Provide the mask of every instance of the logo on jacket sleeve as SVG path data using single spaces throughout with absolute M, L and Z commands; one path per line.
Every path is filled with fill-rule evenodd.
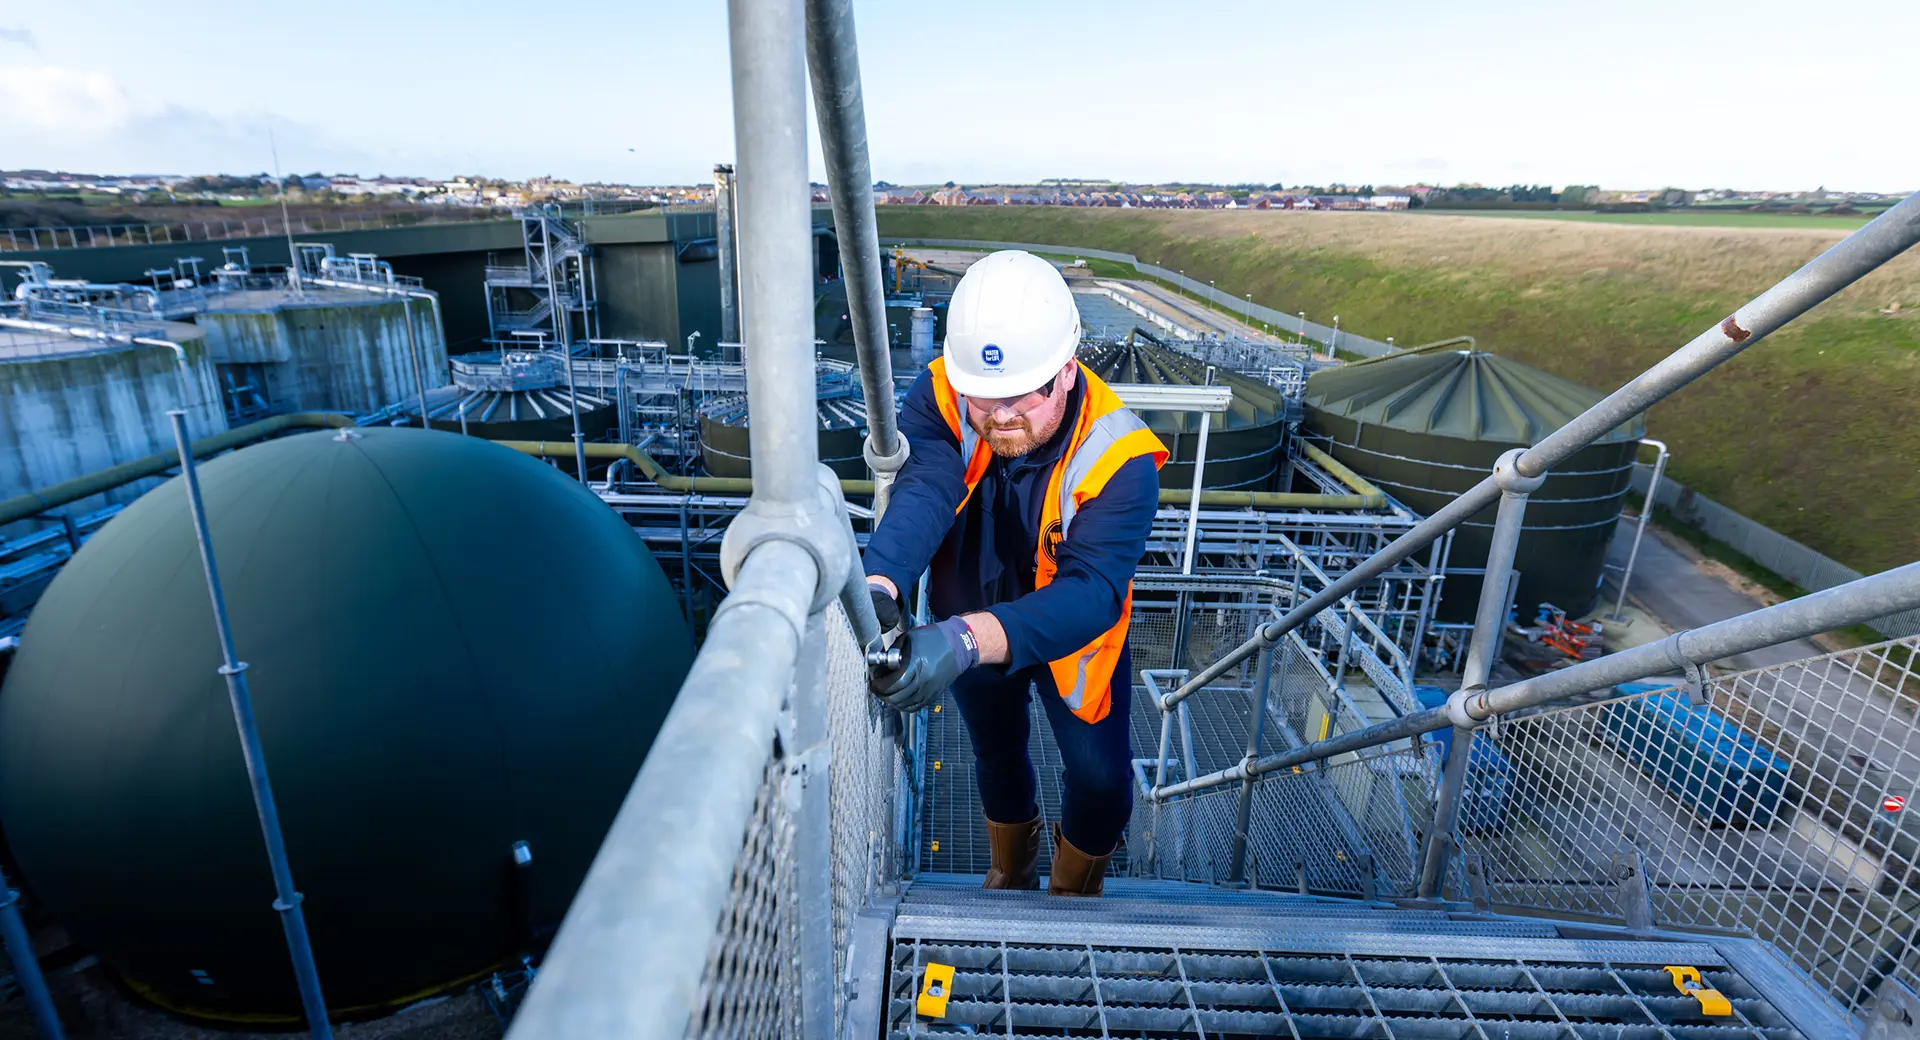
M 1001 367 L 1004 357 L 1002 349 L 995 344 L 986 344 L 981 351 L 981 357 L 984 364 L 989 367 L 996 368 Z

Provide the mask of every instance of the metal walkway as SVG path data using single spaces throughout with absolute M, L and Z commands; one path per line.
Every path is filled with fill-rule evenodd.
M 976 878 L 930 875 L 911 883 L 899 905 L 889 948 L 885 1035 L 889 1038 L 956 1035 L 1039 1037 L 1381 1038 L 1385 1040 L 1677 1040 L 1825 1038 L 1852 1034 L 1816 995 L 1752 940 L 1567 937 L 1552 922 L 1156 881 L 1110 879 L 1104 900 L 1065 900 L 1034 893 L 983 893 Z M 944 1016 L 924 1017 L 915 1011 L 925 970 L 932 963 L 955 968 Z M 1728 997 L 1732 1014 L 1709 1018 L 1700 1000 L 1680 992 L 1667 966 L 1696 968 L 1704 985 Z

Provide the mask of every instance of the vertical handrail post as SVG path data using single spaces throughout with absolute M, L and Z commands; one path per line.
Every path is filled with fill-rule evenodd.
M 1464 701 L 1485 691 L 1492 666 L 1502 647 L 1507 620 L 1508 591 L 1529 495 L 1544 482 L 1544 476 L 1522 477 L 1516 468 L 1523 449 L 1515 449 L 1502 455 L 1495 465 L 1492 479 L 1501 492 L 1461 686 L 1450 702 L 1464 707 Z M 1420 898 L 1437 898 L 1444 887 L 1445 874 L 1454 844 L 1459 811 L 1470 763 L 1475 728 L 1463 712 L 1457 714 L 1424 853 L 1419 891 Z
M 183 410 L 175 409 L 168 412 L 180 462 L 181 474 L 204 572 L 223 663 L 218 671 L 225 678 L 253 797 L 263 835 L 276 894 L 273 908 L 280 913 L 310 1034 L 316 1040 L 330 1040 L 332 1035 L 301 906 L 304 897 L 295 889 L 246 676 L 247 665 L 237 657 Z
M 18 907 L 20 893 L 12 888 L 4 870 L 0 868 L 0 947 L 4 949 L 12 966 L 15 982 L 21 992 L 37 1031 L 43 1040 L 63 1040 L 64 1033 L 32 947 L 31 940 Z
M 1654 508 L 1659 487 L 1670 453 L 1666 444 L 1656 439 L 1642 438 L 1641 444 L 1654 446 L 1658 452 L 1640 514 L 1637 521 L 1629 555 L 1621 576 L 1619 593 L 1615 609 L 1607 619 L 1611 621 L 1623 621 L 1629 586 L 1643 537 Z

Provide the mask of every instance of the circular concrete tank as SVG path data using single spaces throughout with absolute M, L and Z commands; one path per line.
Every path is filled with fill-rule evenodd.
M 305 434 L 244 449 L 202 466 L 205 501 L 240 656 L 247 661 L 259 728 L 325 992 L 337 1014 L 382 1008 L 490 970 L 559 922 L 688 670 L 692 647 L 672 591 L 643 542 L 597 498 L 547 465 L 483 440 L 403 428 Z M 0 695 L 0 822 L 36 901 L 135 988 L 163 1005 L 208 1017 L 298 1016 L 298 1001 L 225 686 L 183 488 L 177 478 L 140 499 L 88 541 L 39 602 Z M 525 840 L 533 856 L 528 872 L 516 873 L 512 847 Z
M 194 317 L 205 331 L 212 360 L 263 391 L 266 406 L 274 411 L 331 410 L 364 415 L 416 394 L 414 350 L 417 344 L 419 368 L 429 389 L 447 384 L 447 353 L 432 302 L 340 289 L 265 289 L 224 293 L 209 297 L 207 308 Z M 409 313 L 415 329 L 411 341 L 406 327 Z
M 73 338 L 56 332 L 0 329 L 0 499 L 20 495 L 148 455 L 175 449 L 167 410 L 185 408 L 190 435 L 203 438 L 228 427 L 203 330 L 186 324 L 156 322 L 134 334 L 179 343 L 185 354 L 184 374 L 177 353 L 168 347 L 112 343 Z M 52 511 L 80 515 L 114 502 L 131 501 L 154 482 L 146 481 Z
M 1429 515 L 1485 477 L 1504 451 L 1533 445 L 1602 398 L 1600 393 L 1577 383 L 1489 353 L 1462 350 L 1403 353 L 1317 372 L 1308 379 L 1305 400 L 1307 429 L 1329 439 L 1329 453 L 1419 513 Z M 1529 499 L 1515 565 L 1521 576 L 1515 603 L 1525 624 L 1543 600 L 1580 615 L 1595 604 L 1603 564 L 1628 487 L 1645 421 L 1638 417 L 1563 461 Z M 1491 505 L 1456 529 L 1449 567 L 1484 568 L 1496 509 Z M 1480 591 L 1478 575 L 1448 577 L 1439 613 L 1446 620 L 1471 620 Z
M 725 394 L 710 399 L 699 408 L 700 445 L 703 464 L 710 475 L 722 477 L 751 477 L 750 438 L 746 394 Z M 818 399 L 818 460 L 831 468 L 841 479 L 864 479 L 869 475 L 863 452 L 867 432 L 863 399 L 856 393 Z

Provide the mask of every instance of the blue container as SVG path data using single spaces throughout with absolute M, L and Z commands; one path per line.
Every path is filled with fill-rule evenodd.
M 1468 783 L 1463 791 L 1459 819 L 1460 828 L 1471 833 L 1495 833 L 1504 828 L 1513 794 L 1513 767 L 1511 762 L 1490 739 L 1480 738 L 1470 744 Z M 1412 689 L 1422 709 L 1444 706 L 1448 698 L 1447 692 L 1437 687 L 1420 685 Z M 1428 735 L 1441 747 L 1441 764 L 1443 769 L 1451 750 L 1452 728 L 1448 727 Z
M 1620 701 L 1602 708 L 1604 730 L 1619 753 L 1669 792 L 1676 800 L 1709 825 L 1766 829 L 1775 823 L 1788 787 L 1790 768 L 1785 760 L 1713 709 L 1690 704 L 1678 690 Z M 1660 688 L 1657 684 L 1627 683 L 1616 687 L 1620 693 L 1629 695 Z

